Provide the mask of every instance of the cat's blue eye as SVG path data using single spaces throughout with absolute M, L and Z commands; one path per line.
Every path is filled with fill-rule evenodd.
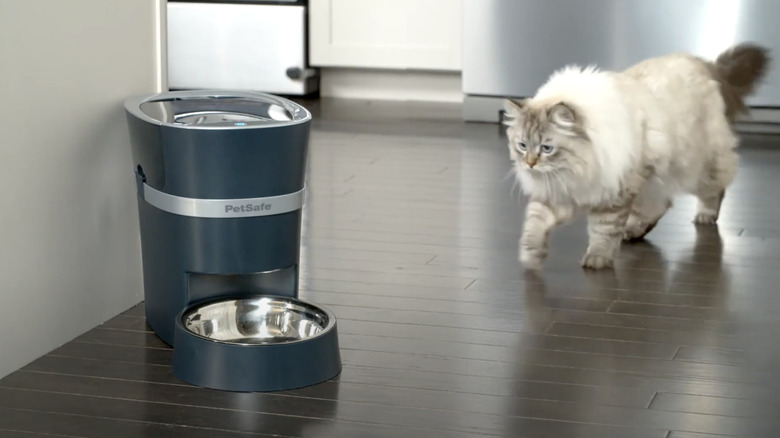
M 525 151 L 527 148 L 526 144 L 522 142 L 520 142 L 518 143 L 518 147 L 521 151 Z
M 550 145 L 548 145 L 544 144 L 546 145 L 541 145 L 541 151 L 546 154 L 549 154 L 553 152 L 554 151 L 554 147 Z

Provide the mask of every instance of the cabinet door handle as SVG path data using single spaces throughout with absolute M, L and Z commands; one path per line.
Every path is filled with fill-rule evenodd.
M 286 70 L 287 76 L 291 79 L 297 80 L 300 79 L 305 79 L 311 77 L 316 76 L 317 73 L 316 69 L 310 68 L 302 69 L 298 67 L 291 67 Z

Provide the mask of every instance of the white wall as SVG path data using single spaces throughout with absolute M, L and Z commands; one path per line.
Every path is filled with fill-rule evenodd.
M 161 73 L 158 25 L 162 11 L 160 0 L 0 0 L 0 188 L 0 243 L 0 378 L 142 300 L 142 279 L 137 219 L 129 142 L 122 102 L 129 95 L 157 92 L 164 86 Z

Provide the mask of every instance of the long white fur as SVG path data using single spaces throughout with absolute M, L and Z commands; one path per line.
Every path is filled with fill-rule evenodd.
M 587 175 L 561 174 L 555 177 L 571 179 L 558 184 L 551 184 L 547 176 L 518 166 L 517 171 L 524 193 L 545 199 L 568 200 L 577 207 L 593 207 L 618 201 L 622 188 L 632 184 L 636 173 L 649 165 L 665 190 L 662 196 L 671 196 L 679 191 L 696 193 L 706 162 L 714 158 L 722 170 L 718 183 L 724 187 L 733 179 L 737 162 L 733 149 L 737 146 L 737 141 L 724 114 L 724 102 L 717 82 L 711 78 L 701 60 L 685 54 L 675 54 L 648 60 L 620 73 L 599 71 L 594 67 L 569 66 L 553 74 L 530 101 L 528 105 L 551 105 L 557 102 L 567 102 L 580 111 L 594 151 L 594 167 Z M 568 193 L 544 193 L 551 190 L 564 191 Z
M 699 196 L 699 208 L 695 221 L 699 223 L 715 223 L 724 190 L 735 176 L 737 156 L 733 149 L 739 144 L 725 113 L 725 102 L 717 82 L 705 61 L 687 54 L 674 54 L 647 60 L 623 72 L 604 72 L 592 67 L 570 66 L 554 73 L 519 113 L 516 106 L 508 104 L 509 116 L 516 119 L 509 122 L 510 153 L 516 159 L 515 170 L 524 192 L 531 197 L 520 247 L 520 259 L 527 268 L 539 268 L 546 255 L 549 233 L 556 224 L 567 220 L 573 210 L 589 210 L 589 244 L 582 266 L 596 269 L 611 266 L 620 244 L 621 237 L 632 238 L 644 235 L 667 210 L 675 193 L 686 192 Z M 577 147 L 576 152 L 534 167 L 519 158 L 521 154 L 512 148 L 523 139 L 521 111 L 543 111 L 555 107 L 558 102 L 573 108 L 587 138 L 564 138 L 568 148 Z

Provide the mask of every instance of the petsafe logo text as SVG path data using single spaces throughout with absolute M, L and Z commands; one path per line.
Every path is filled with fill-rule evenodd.
M 241 205 L 225 205 L 225 213 L 235 213 L 250 212 L 267 211 L 272 208 L 272 203 L 266 203 L 256 204 L 248 203 Z

